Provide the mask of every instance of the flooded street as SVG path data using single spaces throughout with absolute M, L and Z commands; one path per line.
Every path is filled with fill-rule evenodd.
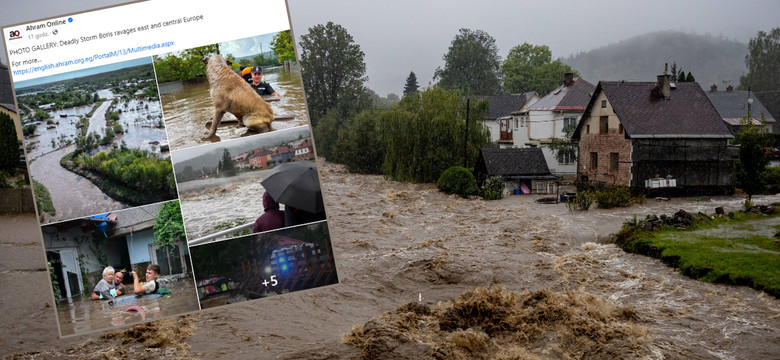
M 740 209 L 743 199 L 726 198 L 697 202 L 682 198 L 663 203 L 649 198 L 644 204 L 626 208 L 569 213 L 564 204 L 536 204 L 537 195 L 508 196 L 501 200 L 463 199 L 438 192 L 434 184 L 410 184 L 385 181 L 381 176 L 347 174 L 341 165 L 318 163 L 320 170 L 340 284 L 213 309 L 179 319 L 196 328 L 184 340 L 190 347 L 184 355 L 200 358 L 251 359 L 360 359 L 361 348 L 340 342 L 357 325 L 362 325 L 402 305 L 412 302 L 430 305 L 454 299 L 464 291 L 500 284 L 513 291 L 544 291 L 591 299 L 596 303 L 625 308 L 639 330 L 647 331 L 637 352 L 625 352 L 620 341 L 611 343 L 614 358 L 633 356 L 650 359 L 770 359 L 780 357 L 780 300 L 747 287 L 707 284 L 683 276 L 657 259 L 626 253 L 604 240 L 632 215 L 671 213 L 681 210 L 713 212 L 716 206 L 724 206 L 727 212 Z M 385 358 L 430 358 L 414 345 L 386 337 Z M 585 353 L 572 352 L 565 341 L 554 341 L 534 350 L 551 352 L 541 358 L 581 357 L 595 356 L 599 348 L 585 349 Z M 95 348 L 70 342 L 66 351 L 60 343 L 37 344 L 35 349 L 46 350 L 43 355 L 76 354 L 88 356 Z M 615 339 L 609 327 L 589 334 L 592 339 Z M 554 325 L 560 315 L 553 307 L 538 314 Z M 753 197 L 759 203 L 780 202 L 780 195 Z M 122 347 L 121 338 L 104 345 L 113 351 Z M 12 351 L 24 349 L 14 342 Z M 413 336 L 402 332 L 400 338 Z
M 68 153 L 75 150 L 75 145 L 71 145 L 40 157 L 30 164 L 30 172 L 33 178 L 45 186 L 48 190 L 57 214 L 53 216 L 45 213 L 43 223 L 71 219 L 78 217 L 127 208 L 130 206 L 115 200 L 105 194 L 89 180 L 64 168 L 60 164 L 60 159 Z
M 57 315 L 60 322 L 63 336 L 88 332 L 98 329 L 104 329 L 132 324 L 150 320 L 158 320 L 171 314 L 179 314 L 199 310 L 193 278 L 184 278 L 165 285 L 173 294 L 157 297 L 143 296 L 139 298 L 131 294 L 118 297 L 115 305 L 109 305 L 109 301 L 94 301 L 87 298 L 79 298 L 69 299 L 57 303 Z M 131 306 L 138 306 L 145 311 L 133 311 L 123 312 Z M 132 284 L 128 284 L 129 288 L 132 289 Z
M 190 241 L 228 228 L 214 228 L 221 224 L 240 224 L 253 223 L 264 211 L 262 201 L 264 190 L 260 183 L 272 170 L 261 170 L 242 174 L 232 177 L 188 181 L 178 184 L 182 213 L 188 240 Z
M 200 138 L 205 135 L 207 122 L 213 118 L 214 112 L 209 93 L 209 84 L 205 79 L 201 82 L 192 82 L 184 84 L 179 82 L 160 84 L 160 91 L 166 128 L 172 150 L 181 149 L 205 143 Z M 308 124 L 308 119 L 303 91 L 299 75 L 298 69 L 294 66 L 291 71 L 286 71 L 279 68 L 269 68 L 264 72 L 263 82 L 268 82 L 281 97 L 280 101 L 270 103 L 274 111 L 275 116 L 292 116 L 294 119 L 274 121 L 271 126 L 273 130 L 286 129 Z M 218 127 L 217 134 L 221 140 L 226 140 L 240 137 L 247 132 L 245 127 L 240 128 L 233 124 Z M 222 120 L 236 119 L 232 114 L 226 114 Z

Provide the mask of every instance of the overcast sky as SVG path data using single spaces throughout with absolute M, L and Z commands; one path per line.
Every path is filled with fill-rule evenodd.
M 420 86 L 427 87 L 437 66 L 443 66 L 442 57 L 459 28 L 482 29 L 495 39 L 503 60 L 511 48 L 524 42 L 549 46 L 554 58 L 564 57 L 621 41 L 634 36 L 656 31 L 673 30 L 724 37 L 728 39 L 746 42 L 760 30 L 768 31 L 780 25 L 780 1 L 774 0 L 656 0 L 652 1 L 606 0 L 511 1 L 415 0 L 370 1 L 352 0 L 288 0 L 293 30 L 296 38 L 306 33 L 311 26 L 332 21 L 345 27 L 364 51 L 369 79 L 368 86 L 383 96 L 392 93 L 400 94 L 409 71 L 415 71 Z M 115 0 L 88 0 L 63 2 L 59 0 L 28 0 L 25 5 L 5 8 L 0 13 L 0 25 L 22 22 L 124 2 Z M 253 10 L 250 14 L 237 13 L 237 19 L 244 21 L 262 21 L 262 12 L 255 19 Z M 225 6 L 238 5 L 215 2 Z

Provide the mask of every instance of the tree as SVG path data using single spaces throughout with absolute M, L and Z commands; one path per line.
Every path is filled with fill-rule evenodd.
M 769 139 L 764 132 L 750 121 L 752 114 L 749 113 L 748 116 L 742 119 L 742 130 L 737 136 L 737 140 L 739 144 L 739 161 L 735 165 L 734 177 L 736 185 L 748 194 L 748 199 L 752 200 L 752 195 L 764 189 L 766 177 L 766 167 L 769 163 L 769 157 L 764 148 L 770 145 Z
M 451 43 L 447 53 L 442 57 L 445 62 L 444 68 L 437 68 L 434 75 L 434 79 L 439 79 L 439 84 L 443 89 L 460 90 L 467 95 L 494 95 L 499 93 L 501 89 L 500 78 L 500 67 L 501 61 L 494 38 L 482 30 L 473 31 L 469 29 L 461 28 Z
M 678 71 L 677 65 L 675 60 L 672 65 L 671 68 L 671 79 L 677 79 L 678 75 L 677 73 Z
M 163 205 L 155 218 L 155 223 L 153 229 L 154 234 L 153 241 L 162 247 L 172 247 L 177 242 L 185 239 L 185 233 L 179 201 L 170 201 Z
M 748 54 L 745 59 L 748 70 L 748 74 L 740 78 L 740 89 L 743 90 L 751 89 L 770 113 L 777 116 L 780 112 L 780 27 L 772 29 L 769 33 L 763 31 L 759 31 L 756 37 L 750 40 L 748 44 Z
M 487 100 L 472 101 L 469 108 L 468 125 L 468 141 L 466 141 L 466 101 L 458 91 L 449 91 L 438 86 L 434 86 L 416 95 L 404 96 L 401 102 L 388 111 L 383 111 L 378 118 L 381 126 L 386 149 L 383 165 L 383 174 L 388 178 L 396 181 L 415 182 L 435 182 L 444 171 L 453 165 L 463 165 L 465 154 L 468 167 L 474 166 L 480 148 L 489 146 L 490 142 L 489 130 L 480 123 L 487 114 Z
M 181 80 L 190 80 L 199 77 L 205 76 L 206 72 L 202 59 L 213 54 L 219 54 L 218 44 L 213 44 L 200 47 L 193 48 L 182 51 L 177 54 L 173 53 L 164 56 L 155 62 L 155 68 L 159 82 L 167 82 Z
M 274 36 L 270 44 L 276 53 L 280 61 L 283 62 L 289 60 L 295 61 L 295 55 L 291 30 L 286 30 L 278 33 Z
M 688 72 L 688 73 L 686 77 L 685 82 L 695 82 L 695 79 L 693 75 L 692 76 L 692 72 Z
M 549 148 L 556 157 L 568 157 L 571 159 L 577 159 L 578 149 L 578 145 L 570 140 L 576 129 L 577 125 L 576 123 L 572 123 L 562 129 L 562 131 L 566 138 L 553 138 L 551 142 L 548 146 Z
M 510 93 L 516 93 L 534 91 L 543 96 L 560 86 L 563 74 L 570 72 L 576 77 L 580 75 L 568 65 L 562 63 L 560 59 L 552 60 L 552 53 L 547 45 L 535 45 L 524 43 L 511 49 L 502 67 L 504 89 Z
M 677 81 L 678 83 L 682 83 L 686 81 L 686 75 L 684 71 L 680 71 L 679 76 L 678 74 Z
M 403 93 L 404 95 L 408 95 L 418 91 L 419 87 L 416 75 L 412 70 L 406 80 L 406 84 L 405 84 Z
M 302 73 L 312 125 L 316 127 L 318 122 L 330 111 L 337 109 L 343 116 L 350 117 L 369 107 L 371 103 L 368 90 L 364 85 L 367 80 L 363 52 L 343 26 L 329 22 L 325 25 L 319 24 L 309 28 L 309 32 L 301 37 L 300 46 L 300 58 Z M 321 141 L 315 140 L 319 146 Z
M 220 173 L 230 176 L 235 175 L 237 170 L 233 161 L 230 153 L 228 149 L 224 148 L 222 159 L 220 161 Z
M 14 169 L 19 164 L 19 142 L 17 138 L 16 127 L 13 119 L 7 114 L 3 112 L 0 112 L 0 169 L 5 170 Z

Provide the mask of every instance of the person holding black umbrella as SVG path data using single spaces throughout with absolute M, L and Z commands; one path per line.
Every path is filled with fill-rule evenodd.
M 268 192 L 264 192 L 263 197 L 263 201 L 264 211 L 262 215 L 256 219 L 252 232 L 255 233 L 277 229 L 285 226 L 285 215 L 279 208 L 279 204 L 272 198 Z
M 282 164 L 276 167 L 273 172 L 260 183 L 276 201 L 285 205 L 285 226 L 297 225 L 326 219 L 319 178 L 315 163 L 308 161 L 296 161 Z

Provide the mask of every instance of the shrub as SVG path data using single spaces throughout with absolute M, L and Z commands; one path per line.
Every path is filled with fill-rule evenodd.
M 468 169 L 460 166 L 452 166 L 442 173 L 437 182 L 437 186 L 440 191 L 450 194 L 457 194 L 464 198 L 471 194 L 473 194 L 477 188 L 477 184 L 473 175 Z
M 594 200 L 594 196 L 592 192 L 587 190 L 577 192 L 574 197 L 569 197 L 567 201 L 567 208 L 571 211 L 575 209 L 581 210 L 585 211 L 589 209 L 592 204 Z
M 488 200 L 497 200 L 503 198 L 503 194 L 505 183 L 499 176 L 494 176 L 489 178 L 488 178 L 482 190 L 482 195 L 483 199 Z
M 595 197 L 598 204 L 599 208 L 607 209 L 617 207 L 627 207 L 631 206 L 631 194 L 629 188 L 623 185 L 613 185 L 596 192 Z

